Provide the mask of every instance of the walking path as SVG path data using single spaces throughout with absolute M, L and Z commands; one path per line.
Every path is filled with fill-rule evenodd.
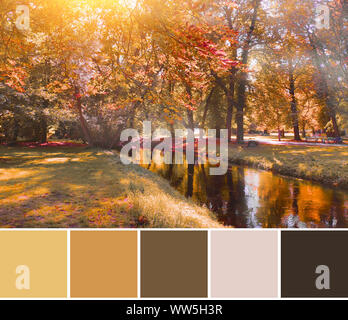
M 287 140 L 281 141 L 268 139 L 266 138 L 258 137 L 252 138 L 248 137 L 247 136 L 246 141 L 251 140 L 255 140 L 262 144 L 275 145 L 289 145 L 308 146 L 315 146 L 334 147 L 348 147 L 348 144 L 327 144 L 323 143 L 307 142 L 285 141 Z
M 262 144 L 279 145 L 290 145 L 309 146 L 320 146 L 329 147 L 327 146 L 336 147 L 348 147 L 348 145 L 346 144 L 327 144 L 323 143 L 305 142 L 286 141 L 281 141 L 262 139 L 258 139 Z

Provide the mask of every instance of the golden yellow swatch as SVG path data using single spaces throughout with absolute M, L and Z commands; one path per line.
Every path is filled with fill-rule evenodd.
M 67 298 L 67 235 L 66 231 L 10 231 L 4 230 L 0 232 L 0 297 L 5 298 L 27 297 L 30 298 Z
M 80 298 L 133 298 L 137 297 L 137 231 L 72 231 L 70 239 L 71 243 L 71 271 L 70 275 L 71 279 L 71 297 Z

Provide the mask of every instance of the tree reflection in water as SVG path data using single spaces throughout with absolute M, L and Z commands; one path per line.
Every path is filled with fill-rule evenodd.
M 149 169 L 159 174 L 170 181 L 171 185 L 186 196 L 207 207 L 215 213 L 219 221 L 225 225 L 240 228 L 329 228 L 348 228 L 348 195 L 346 191 L 323 186 L 315 183 L 284 177 L 268 172 L 240 166 L 231 166 L 225 176 L 209 176 L 209 165 L 157 165 L 153 163 Z

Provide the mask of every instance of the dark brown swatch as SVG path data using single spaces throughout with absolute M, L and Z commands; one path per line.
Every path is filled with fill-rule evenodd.
M 207 297 L 207 231 L 141 231 L 141 296 L 150 298 L 203 298 Z
M 348 238 L 348 232 L 336 231 L 331 232 L 323 231 L 287 231 L 282 232 L 281 241 L 282 252 L 281 250 L 282 297 L 295 297 L 299 298 L 324 297 L 348 297 L 348 256 L 347 252 Z M 320 278 L 322 274 L 322 266 L 328 270 L 327 284 L 328 288 L 318 287 L 317 282 Z

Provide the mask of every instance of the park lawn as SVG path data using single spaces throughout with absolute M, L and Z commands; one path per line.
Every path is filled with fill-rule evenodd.
M 167 181 L 153 173 L 136 165 L 125 166 L 120 162 L 118 154 L 101 150 L 91 149 L 84 147 L 68 147 L 26 148 L 0 147 L 0 227 L 35 228 L 85 228 L 89 227 L 110 228 L 135 228 L 139 227 L 160 228 L 199 228 L 222 227 L 216 220 L 209 210 L 199 206 L 188 200 L 171 187 Z
M 254 148 L 247 148 L 239 147 L 234 145 L 229 150 L 229 159 L 231 163 L 242 164 L 262 169 L 268 170 L 285 175 L 314 181 L 333 186 L 348 188 L 348 147 L 298 146 L 290 145 L 292 146 L 280 145 L 276 146 L 272 145 L 260 145 Z

